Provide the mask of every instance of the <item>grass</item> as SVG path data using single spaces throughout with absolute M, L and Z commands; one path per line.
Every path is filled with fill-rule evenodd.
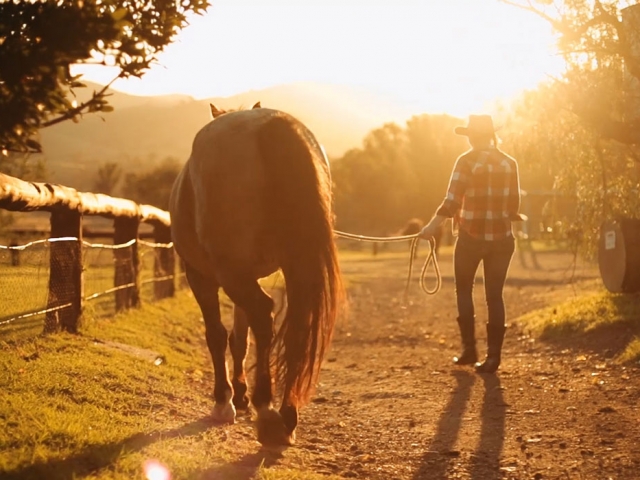
M 638 295 L 618 294 L 600 291 L 587 294 L 551 307 L 536 311 L 519 318 L 530 330 L 542 340 L 580 344 L 592 349 L 613 349 L 616 359 L 621 362 L 640 362 L 640 304 Z
M 316 479 L 321 477 L 310 472 L 272 469 L 261 466 L 266 457 L 260 458 L 250 425 L 237 425 L 232 429 L 214 428 L 206 421 L 211 405 L 208 389 L 212 382 L 212 368 L 203 344 L 204 330 L 197 304 L 186 290 L 175 297 L 119 315 L 109 320 L 86 320 L 81 335 L 60 334 L 15 341 L 0 341 L 0 476 L 4 479 L 122 479 L 143 478 L 142 465 L 146 459 L 157 459 L 171 468 L 172 478 L 226 479 L 249 478 L 276 480 Z M 119 344 L 138 347 L 137 354 L 118 348 Z M 166 359 L 162 365 L 154 364 L 155 351 Z M 230 307 L 226 305 L 223 310 L 228 321 Z
M 239 423 L 232 429 L 213 428 L 206 422 L 211 406 L 212 367 L 204 343 L 204 329 L 199 308 L 188 291 L 182 289 L 176 297 L 155 303 L 144 302 L 142 308 L 104 318 L 99 302 L 113 303 L 109 295 L 87 303 L 80 336 L 65 334 L 38 336 L 42 320 L 34 316 L 25 335 L 8 335 L 5 329 L 0 337 L 0 477 L 8 479 L 122 479 L 143 478 L 142 465 L 147 459 L 156 459 L 170 467 L 173 479 L 200 479 L 315 480 L 328 477 L 304 470 L 269 468 L 270 456 L 259 452 L 251 425 Z M 407 261 L 408 250 L 382 252 L 374 261 L 389 267 L 391 260 Z M 344 264 L 359 264 L 371 258 L 370 253 L 342 252 Z M 276 275 L 262 281 L 265 288 L 275 288 L 283 282 L 281 276 Z M 229 323 L 231 309 L 223 295 L 223 318 Z M 152 362 L 159 354 L 166 360 L 160 366 Z M 397 274 L 402 277 L 406 271 L 402 267 Z M 288 456 L 304 455 L 294 450 Z M 136 347 L 135 352 L 119 345 Z M 22 282 L 36 281 L 22 276 Z M 304 457 L 294 464 L 304 465 Z
M 32 336 L 16 339 L 0 334 L 0 477 L 4 479 L 80 479 L 103 480 L 143 479 L 142 466 L 146 460 L 155 459 L 170 468 L 173 479 L 317 480 L 331 478 L 301 469 L 272 467 L 273 457 L 259 450 L 250 424 L 242 421 L 232 428 L 213 428 L 207 421 L 211 406 L 212 367 L 203 343 L 204 329 L 197 304 L 185 289 L 175 297 L 155 303 L 143 303 L 142 308 L 106 318 L 87 310 L 80 335 Z M 369 248 L 359 251 L 340 251 L 347 282 L 356 282 L 367 276 L 383 276 L 403 281 L 408 263 L 408 246 L 397 245 L 372 257 Z M 623 299 L 612 297 L 609 317 L 635 314 L 622 308 Z M 553 315 L 556 325 L 561 317 L 568 319 L 581 309 L 577 306 L 560 307 Z M 544 320 L 550 311 L 530 318 L 531 325 L 548 336 L 553 329 L 545 331 Z M 291 449 L 285 453 L 297 466 L 306 464 L 302 452 Z M 277 286 L 283 280 L 276 275 L 263 283 L 266 288 Z M 223 298 L 223 317 L 228 324 L 231 308 Z M 586 331 L 591 320 L 585 316 L 579 327 Z M 166 359 L 160 366 L 153 363 L 158 354 Z M 138 348 L 133 350 L 121 348 L 121 344 Z M 576 332 L 566 327 L 565 332 Z
M 37 244 L 20 252 L 20 266 L 10 266 L 10 253 L 0 250 L 0 338 L 12 340 L 31 337 L 41 332 L 44 324 L 44 315 L 31 316 L 11 321 L 14 316 L 45 309 L 47 305 L 49 285 L 49 249 L 47 244 Z M 85 247 L 84 252 L 84 297 L 88 298 L 95 294 L 111 289 L 114 285 L 114 252 L 106 249 Z M 154 284 L 149 282 L 154 276 L 154 249 L 142 245 L 140 249 L 140 294 L 143 301 L 151 301 L 154 295 Z M 85 315 L 91 317 L 115 315 L 115 294 L 109 294 L 85 301 Z M 59 278 L 59 282 L 64 282 L 65 278 Z

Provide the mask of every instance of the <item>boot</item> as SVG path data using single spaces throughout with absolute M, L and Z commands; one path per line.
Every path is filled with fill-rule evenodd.
M 465 318 L 458 317 L 457 320 L 459 326 L 463 349 L 462 354 L 453 358 L 454 363 L 457 365 L 471 365 L 478 362 L 475 337 L 475 317 Z
M 487 324 L 486 328 L 487 332 L 487 354 L 483 363 L 476 363 L 475 367 L 476 373 L 492 373 L 496 372 L 501 362 L 501 350 L 506 329 L 506 325 L 495 325 Z

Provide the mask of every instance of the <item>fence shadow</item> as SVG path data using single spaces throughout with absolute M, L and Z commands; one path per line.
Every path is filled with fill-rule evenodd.
M 460 431 L 462 420 L 476 376 L 468 371 L 456 371 L 451 372 L 457 383 L 456 387 L 439 419 L 436 432 L 429 445 L 429 449 L 423 457 L 422 464 L 414 475 L 413 480 L 444 480 L 448 479 L 447 470 L 452 459 L 460 455 L 454 448 Z
M 78 453 L 67 457 L 35 462 L 27 466 L 7 472 L 0 471 L 0 477 L 4 480 L 75 480 L 90 474 L 94 474 L 110 465 L 124 453 L 128 453 L 138 451 L 158 441 L 179 437 L 186 437 L 198 435 L 215 426 L 210 417 L 204 417 L 171 430 L 151 433 L 141 433 L 135 434 L 121 441 L 103 444 L 91 445 Z

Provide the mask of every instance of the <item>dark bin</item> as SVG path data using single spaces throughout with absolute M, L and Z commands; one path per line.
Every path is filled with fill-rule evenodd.
M 635 293 L 640 291 L 640 219 L 619 219 L 614 221 L 605 221 L 601 226 L 600 232 L 598 260 L 601 277 L 606 288 L 613 293 Z

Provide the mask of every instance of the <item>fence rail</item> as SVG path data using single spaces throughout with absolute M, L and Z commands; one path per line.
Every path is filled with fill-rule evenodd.
M 140 242 L 140 225 L 144 223 L 153 226 L 152 246 L 156 252 L 154 259 L 154 294 L 157 299 L 175 295 L 175 254 L 171 244 L 170 217 L 168 212 L 149 205 L 140 205 L 130 200 L 89 192 L 81 192 L 66 186 L 47 183 L 28 182 L 0 173 L 0 209 L 19 212 L 46 211 L 51 213 L 49 236 L 53 238 L 66 238 L 74 241 L 58 241 L 50 243 L 48 296 L 44 332 L 63 330 L 76 333 L 86 300 L 84 295 L 83 240 L 83 215 L 95 215 L 113 219 L 113 234 L 114 278 L 112 291 L 115 292 L 116 311 L 140 306 L 140 256 L 138 247 Z M 114 248 L 125 244 L 129 248 Z

